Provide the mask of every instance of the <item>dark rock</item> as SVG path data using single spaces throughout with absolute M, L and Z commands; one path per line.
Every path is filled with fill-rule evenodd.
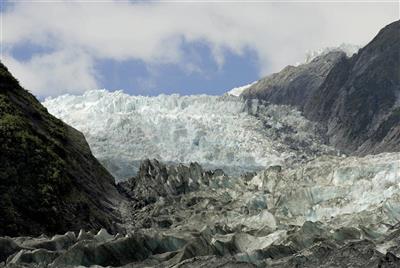
M 229 268 L 251 268 L 258 267 L 254 264 L 242 261 L 235 260 L 233 257 L 223 257 L 209 256 L 206 256 L 202 257 L 196 257 L 189 259 L 183 261 L 172 267 L 175 268 Z
M 279 259 L 285 257 L 290 256 L 296 253 L 296 249 L 295 251 L 291 246 L 279 245 L 272 245 L 267 248 L 263 250 L 262 251 L 262 252 L 264 259 Z
M 88 266 L 92 265 L 111 266 L 120 266 L 132 262 L 141 261 L 147 258 L 151 253 L 148 248 L 145 247 L 145 242 L 144 237 L 135 236 L 135 237 L 122 238 L 116 241 L 113 241 L 102 243 L 83 241 L 77 243 L 67 251 L 59 256 L 52 265 L 52 267 L 62 267 L 67 265 L 76 266 Z
M 82 229 L 81 229 L 78 235 L 77 240 L 78 241 L 86 240 L 90 240 L 94 238 L 94 235 L 89 232 L 86 232 Z
M 103 227 L 111 231 L 118 231 L 119 214 L 115 208 L 123 199 L 117 191 L 113 177 L 105 170 L 92 154 L 83 134 L 51 115 L 47 111 L 34 96 L 20 86 L 18 82 L 8 71 L 4 65 L 0 63 L 0 216 L 0 235 L 16 236 L 21 235 L 31 235 L 63 233 L 67 231 L 78 231 L 82 228 L 91 229 L 99 229 Z
M 342 228 L 335 230 L 334 235 L 333 233 L 333 238 L 338 241 L 355 240 L 360 239 L 361 237 L 361 232 L 355 228 L 350 228 L 342 227 Z
M 128 181 L 119 183 L 120 192 L 128 196 L 130 199 L 137 200 L 136 204 L 140 207 L 142 207 L 155 202 L 161 197 L 169 197 L 176 196 L 191 192 L 198 190 L 202 186 L 209 186 L 209 179 L 215 176 L 224 176 L 223 172 L 219 170 L 213 172 L 209 171 L 204 171 L 198 163 L 192 163 L 188 166 L 182 164 L 174 165 L 167 165 L 154 159 L 152 160 L 145 160 L 141 163 L 138 174 L 137 176 L 130 179 Z
M 44 249 L 52 251 L 63 250 L 67 249 L 71 246 L 76 242 L 76 238 L 74 233 L 73 232 L 69 232 L 64 235 L 57 235 L 53 237 L 50 239 L 46 238 L 28 239 L 22 242 L 21 245 L 26 248 L 29 248 Z
M 316 58 L 308 64 L 303 64 L 296 67 L 292 66 L 285 67 L 281 72 L 270 75 L 260 80 L 242 93 L 241 95 L 245 98 L 256 98 L 266 100 L 272 103 L 297 106 L 301 109 L 304 107 L 308 100 L 320 87 L 331 70 L 345 55 L 344 52 L 336 51 Z
M 400 267 L 400 258 L 399 258 L 395 255 L 389 252 L 387 252 L 385 256 L 381 258 L 379 263 L 378 266 L 378 267 L 387 268 L 385 267 L 390 268 Z
M 321 87 L 305 107 L 305 115 L 311 119 L 326 123 L 327 131 L 331 143 L 344 152 L 356 152 L 363 155 L 369 153 L 379 153 L 385 151 L 400 151 L 399 119 L 396 114 L 396 110 L 399 106 L 398 100 L 400 92 L 400 39 L 396 37 L 400 34 L 400 20 L 387 26 L 379 32 L 377 36 L 357 54 L 350 58 L 343 58 L 331 71 Z
M 340 267 L 380 267 L 378 263 L 382 263 L 381 258 L 382 260 L 383 255 L 375 250 L 375 245 L 373 242 L 366 240 L 351 242 L 339 248 L 335 244 L 326 241 L 318 243 L 307 249 L 293 256 L 275 261 L 270 263 L 272 267 L 305 267 L 312 268 L 323 267 L 327 268 Z
M 287 244 L 289 244 L 294 250 L 298 251 L 308 247 L 318 242 L 323 241 L 327 239 L 327 231 L 324 229 L 322 224 L 308 221 L 306 221 L 299 230 L 292 234 L 288 236 L 287 240 Z
M 347 58 L 343 52 L 332 52 L 316 58 L 312 62 L 295 67 L 290 66 L 277 73 L 262 79 L 244 92 L 242 96 L 248 99 L 256 98 L 277 104 L 286 104 L 298 107 L 307 118 L 320 123 L 325 128 L 325 132 L 330 144 L 335 146 L 343 152 L 364 155 L 371 153 L 391 152 L 400 151 L 400 62 L 400 21 L 396 21 L 383 28 L 372 41 L 351 58 Z
M 77 266 L 81 265 L 84 266 L 96 265 L 105 266 L 122 266 L 134 262 L 145 261 L 151 254 L 159 254 L 176 250 L 182 247 L 187 242 L 185 241 L 171 236 L 161 237 L 156 236 L 154 237 L 137 233 L 130 236 L 100 243 L 92 241 L 81 241 L 77 243 L 67 251 L 59 256 L 52 265 L 52 267 L 61 267 L 66 265 Z
M 47 249 L 38 249 L 34 250 L 21 250 L 8 261 L 8 264 L 17 264 L 38 265 L 42 265 L 44 266 L 49 264 L 53 262 L 60 254 L 59 252 L 46 250 Z
M 8 237 L 0 237 L 0 263 L 6 260 L 8 257 L 9 256 L 17 252 L 23 248 L 21 247 L 10 238 Z

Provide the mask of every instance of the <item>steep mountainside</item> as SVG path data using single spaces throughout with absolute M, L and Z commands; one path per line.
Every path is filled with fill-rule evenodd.
M 382 29 L 370 43 L 350 58 L 346 57 L 344 53 L 333 52 L 315 59 L 310 63 L 296 67 L 287 67 L 281 72 L 261 80 L 244 92 L 242 96 L 246 98 L 260 98 L 274 103 L 294 105 L 301 109 L 307 118 L 322 123 L 325 127 L 330 143 L 346 153 L 367 154 L 388 151 L 400 151 L 400 21 L 396 21 Z
M 84 137 L 81 133 L 49 114 L 45 108 L 27 91 L 22 88 L 4 65 L 0 63 L 0 235 L 20 235 L 48 233 L 57 233 L 84 228 L 88 229 L 104 227 L 112 231 L 116 230 L 115 222 L 117 218 L 113 203 L 122 199 L 116 189 L 113 177 L 101 166 L 91 153 L 90 149 Z
M 317 57 L 309 63 L 297 66 L 286 66 L 281 72 L 273 74 L 260 80 L 242 93 L 241 96 L 248 98 L 254 98 L 263 99 L 273 103 L 280 104 L 293 105 L 302 109 L 307 101 L 319 88 L 324 81 L 331 70 L 342 58 L 346 57 L 346 53 L 339 51 L 334 51 L 319 57 Z

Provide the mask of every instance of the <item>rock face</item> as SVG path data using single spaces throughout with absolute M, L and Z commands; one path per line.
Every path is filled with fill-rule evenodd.
M 339 51 L 334 51 L 315 58 L 310 63 L 297 66 L 286 66 L 281 72 L 273 74 L 262 79 L 245 90 L 240 96 L 247 98 L 256 98 L 266 100 L 272 103 L 290 105 L 299 107 L 302 110 L 307 102 L 315 93 L 323 83 L 329 73 L 336 64 L 346 57 L 346 53 Z
M 400 213 L 400 189 L 397 182 L 400 177 L 400 154 L 393 153 L 361 158 L 324 156 L 295 168 L 274 166 L 258 173 L 236 178 L 225 175 L 221 170 L 205 171 L 199 164 L 181 165 L 168 165 L 155 160 L 145 160 L 141 165 L 139 175 L 119 185 L 120 190 L 132 201 L 122 213 L 128 234 L 124 236 L 120 234 L 110 235 L 104 228 L 95 233 L 81 230 L 78 235 L 71 232 L 55 236 L 0 238 L 0 249 L 8 248 L 0 255 L 0 267 L 2 262 L 8 267 L 155 267 L 345 267 L 400 267 L 400 231 L 398 221 Z
M 90 229 L 103 227 L 115 232 L 118 214 L 113 205 L 123 198 L 118 194 L 113 178 L 93 156 L 85 139 L 81 133 L 49 114 L 45 108 L 27 91 L 20 86 L 15 78 L 10 74 L 5 66 L 1 64 L 0 69 L 0 213 L 0 235 L 37 235 L 43 233 L 51 234 L 84 228 Z
M 318 57 L 311 62 L 297 67 L 287 67 L 279 73 L 270 76 L 253 85 L 240 96 L 247 98 L 258 98 L 279 104 L 288 104 L 298 107 L 308 119 L 322 123 L 326 129 L 326 133 L 330 143 L 345 153 L 353 153 L 361 155 L 400 150 L 400 41 L 398 37 L 400 33 L 400 21 L 397 21 L 383 28 L 373 40 L 356 54 L 349 58 L 344 53 L 334 52 Z

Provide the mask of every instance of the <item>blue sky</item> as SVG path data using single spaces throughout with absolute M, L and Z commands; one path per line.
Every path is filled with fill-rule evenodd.
M 148 66 L 145 62 L 138 60 L 116 61 L 111 59 L 101 60 L 97 61 L 97 69 L 101 75 L 99 79 L 100 83 L 104 88 L 111 89 L 123 89 L 132 94 L 139 95 L 157 95 L 161 93 L 167 94 L 178 93 L 182 95 L 201 94 L 220 95 L 228 90 L 240 85 L 248 84 L 259 79 L 259 68 L 257 55 L 252 51 L 246 51 L 241 55 L 237 55 L 228 51 L 224 52 L 225 63 L 222 67 L 218 66 L 212 56 L 209 48 L 203 44 L 199 43 L 194 45 L 186 45 L 184 49 L 189 50 L 185 56 L 185 61 L 193 63 L 202 71 L 188 71 L 183 67 L 176 64 L 168 64 L 152 65 Z
M 25 87 L 41 98 L 69 93 L 80 94 L 88 89 L 103 88 L 111 90 L 121 89 L 128 93 L 136 95 L 151 95 L 178 93 L 183 95 L 194 94 L 206 94 L 219 95 L 234 87 L 250 83 L 287 65 L 303 61 L 306 51 L 347 43 L 363 45 L 372 39 L 379 29 L 398 18 L 398 5 L 397 1 L 382 3 L 283 3 L 209 2 L 205 3 L 181 1 L 172 3 L 156 2 L 148 4 L 119 1 L 69 1 L 49 0 L 8 2 L 2 8 L 2 60 Z
M 184 66 L 175 63 L 149 64 L 142 60 L 133 59 L 121 60 L 115 60 L 111 58 L 96 59 L 94 64 L 99 87 L 111 90 L 117 90 L 121 89 L 133 95 L 147 95 L 152 96 L 162 94 L 170 94 L 177 93 L 182 95 L 201 94 L 220 95 L 237 86 L 248 84 L 260 78 L 259 69 L 259 64 L 256 52 L 251 50 L 245 50 L 242 55 L 238 55 L 227 50 L 223 52 L 224 60 L 223 66 L 218 65 L 214 58 L 207 44 L 200 42 L 192 44 L 182 44 L 182 48 L 184 52 L 184 62 L 196 65 L 196 70 L 189 70 Z M 39 55 L 53 52 L 52 47 L 40 46 L 25 41 L 10 48 L 9 52 L 12 57 L 18 61 L 23 62 L 29 61 L 33 55 Z

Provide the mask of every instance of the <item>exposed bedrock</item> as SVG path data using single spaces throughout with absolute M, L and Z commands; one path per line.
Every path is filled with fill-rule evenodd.
M 399 35 L 400 31 L 400 21 L 398 20 L 388 25 L 378 32 L 375 38 L 351 57 L 347 57 L 344 52 L 335 51 L 318 57 L 308 63 L 297 66 L 288 66 L 281 71 L 261 79 L 243 92 L 241 96 L 247 99 L 261 99 L 276 104 L 286 104 L 294 106 L 300 109 L 306 118 L 318 122 L 326 128 L 325 132 L 331 144 L 345 153 L 359 155 L 375 154 L 385 152 L 400 152 L 400 43 Z

